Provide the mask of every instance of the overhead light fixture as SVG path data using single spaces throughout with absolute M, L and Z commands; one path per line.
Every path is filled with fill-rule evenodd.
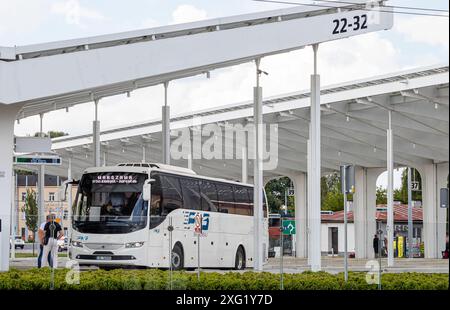
M 122 153 L 125 153 L 125 148 L 122 148 Z
M 416 144 L 414 143 L 412 143 L 412 148 L 415 149 L 416 148 Z
M 332 106 L 328 103 L 326 103 L 326 108 L 330 109 L 331 107 Z
M 338 155 L 340 158 L 341 154 L 341 151 L 338 151 Z
M 69 106 L 66 106 L 66 113 L 70 112 L 69 111 Z
M 350 120 L 349 116 L 346 116 L 346 122 L 349 122 Z
M 126 95 L 127 93 L 127 98 L 130 98 L 131 97 L 131 93 L 132 92 L 128 91 L 127 91 Z
M 377 148 L 375 146 L 373 149 L 374 154 L 375 153 L 377 152 Z
M 438 107 L 438 103 L 435 103 L 434 106 L 434 107 L 437 111 Z
M 20 119 L 17 119 L 17 124 L 20 124 Z

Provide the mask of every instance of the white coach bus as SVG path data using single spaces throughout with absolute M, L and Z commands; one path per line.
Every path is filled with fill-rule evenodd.
M 138 266 L 160 268 L 169 268 L 170 254 L 170 245 L 172 245 L 172 269 L 195 268 L 198 264 L 198 237 L 194 232 L 195 221 L 199 214 L 202 216 L 200 244 L 200 265 L 204 268 L 229 268 L 242 269 L 253 266 L 253 185 L 196 175 L 192 170 L 168 165 L 139 163 L 140 164 L 122 164 L 112 167 L 98 167 L 85 170 L 78 184 L 78 189 L 73 205 L 72 230 L 69 252 L 69 257 L 82 265 L 115 266 Z M 264 221 L 263 239 L 264 261 L 268 258 L 268 226 L 266 197 L 264 192 Z M 168 230 L 169 226 L 174 227 L 171 236 Z

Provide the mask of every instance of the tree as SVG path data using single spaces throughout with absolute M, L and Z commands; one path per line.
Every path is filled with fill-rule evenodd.
M 342 192 L 341 185 L 341 180 L 339 172 L 334 172 L 334 173 L 321 177 L 321 197 L 322 199 L 321 210 L 339 211 L 344 209 L 344 196 Z M 353 194 L 347 194 L 347 201 L 353 201 Z
M 27 226 L 29 230 L 33 232 L 33 240 L 35 240 L 38 224 L 38 210 L 36 196 L 36 192 L 32 189 L 27 189 L 25 202 L 25 206 L 24 206 L 21 211 L 25 213 L 25 217 L 26 225 Z
M 51 139 L 59 137 L 68 135 L 69 134 L 59 131 L 49 131 L 46 133 L 44 133 L 44 137 L 50 137 Z M 40 132 L 36 132 L 34 136 L 36 137 L 40 137 Z
M 285 204 L 285 191 L 291 187 L 291 180 L 287 177 L 281 177 L 283 178 L 276 179 L 269 181 L 265 187 L 269 208 L 269 212 L 274 213 L 279 213 L 281 209 L 281 206 Z M 294 202 L 293 197 L 288 197 L 288 212 L 293 211 L 294 207 Z
M 387 204 L 387 191 L 386 189 L 379 186 L 376 190 L 376 204 Z
M 334 190 L 326 193 L 325 198 L 322 202 L 322 210 L 337 211 L 343 210 L 344 206 L 344 198 L 343 193 L 339 191 Z

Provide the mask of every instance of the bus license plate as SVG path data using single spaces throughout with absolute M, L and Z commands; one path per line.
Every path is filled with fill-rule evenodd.
M 97 260 L 111 260 L 111 256 L 97 256 Z

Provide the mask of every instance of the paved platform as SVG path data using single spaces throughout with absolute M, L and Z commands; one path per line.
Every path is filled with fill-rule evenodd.
M 423 273 L 449 273 L 449 260 L 445 259 L 427 259 L 419 258 L 409 259 L 405 258 L 399 259 L 395 259 L 394 267 L 387 267 L 387 260 L 383 258 L 381 261 L 382 271 L 385 273 L 418 272 Z M 283 268 L 285 273 L 298 273 L 310 270 L 307 264 L 307 259 L 290 257 L 283 257 Z M 322 257 L 322 270 L 334 274 L 344 271 L 344 261 L 342 257 Z M 366 272 L 370 271 L 370 263 L 379 260 L 357 259 L 348 259 L 350 271 Z M 22 269 L 28 269 L 37 267 L 37 262 L 36 258 L 18 258 L 11 261 L 11 268 Z M 264 271 L 278 273 L 280 269 L 280 262 L 279 258 L 270 258 L 268 263 L 264 267 Z M 58 257 L 58 268 L 64 268 L 68 260 L 68 257 Z M 227 272 L 228 270 L 207 269 L 206 272 Z
M 382 271 L 391 273 L 408 272 L 433 273 L 449 273 L 449 259 L 432 259 L 416 258 L 412 259 L 404 258 L 398 258 L 394 260 L 394 267 L 387 267 L 387 259 L 382 257 L 381 262 Z M 283 259 L 284 272 L 289 273 L 296 273 L 310 270 L 306 258 L 285 257 Z M 322 270 L 331 273 L 338 273 L 344 271 L 344 257 L 322 257 Z M 373 262 L 379 262 L 379 259 L 361 259 L 349 258 L 348 261 L 350 271 L 356 271 L 365 272 L 370 271 Z M 268 264 L 263 268 L 268 271 L 279 271 L 280 267 L 280 262 L 279 258 L 270 258 Z

